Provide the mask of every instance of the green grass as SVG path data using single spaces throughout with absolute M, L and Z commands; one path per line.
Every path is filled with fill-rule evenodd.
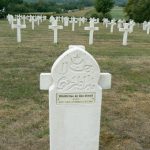
M 113 8 L 111 12 L 112 17 L 118 19 L 122 19 L 126 18 L 124 10 L 122 9 L 125 9 L 121 7 L 117 7 L 117 6 Z
M 135 28 L 133 33 L 129 34 L 128 45 L 127 47 L 122 46 L 122 33 L 115 28 L 113 35 L 102 24 L 99 24 L 100 30 L 94 33 L 94 45 L 90 46 L 88 44 L 88 32 L 83 30 L 85 26 L 78 27 L 76 24 L 76 31 L 71 33 L 71 26 L 67 27 L 64 27 L 64 30 L 59 30 L 59 43 L 55 45 L 53 42 L 53 32 L 48 29 L 48 21 L 44 22 L 38 27 L 36 26 L 35 31 L 31 31 L 31 24 L 27 22 L 27 29 L 22 30 L 22 43 L 16 43 L 16 30 L 11 30 L 7 21 L 1 19 L 0 24 L 0 105 L 0 150 L 45 150 L 49 149 L 48 128 L 48 92 L 39 91 L 39 76 L 41 72 L 50 72 L 52 65 L 59 55 L 61 55 L 67 48 L 71 44 L 85 45 L 87 51 L 93 55 L 99 64 L 102 72 L 108 72 L 112 74 L 112 89 L 103 91 L 102 116 L 101 127 L 101 135 L 100 146 L 102 150 L 149 150 L 150 145 L 149 141 L 150 137 L 150 111 L 149 107 L 150 103 L 150 85 L 150 40 L 149 36 L 143 31 L 141 26 Z
M 82 17 L 83 16 L 90 17 L 92 13 L 93 14 L 96 13 L 96 9 L 95 11 L 94 7 L 87 7 L 86 9 L 74 12 L 69 13 L 59 14 L 57 15 L 69 16 Z M 126 18 L 124 10 L 123 9 L 125 8 L 119 7 L 115 7 L 111 10 L 110 14 L 111 12 L 112 18 L 120 19 L 122 19 Z

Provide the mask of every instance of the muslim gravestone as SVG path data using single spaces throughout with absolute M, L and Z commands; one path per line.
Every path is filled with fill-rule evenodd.
M 111 86 L 111 75 L 108 73 L 100 73 L 100 69 L 97 63 L 93 57 L 85 50 L 84 46 L 69 46 L 69 50 L 68 50 L 59 57 L 52 66 L 51 73 L 42 73 L 40 76 L 40 90 L 49 90 L 49 103 L 50 141 L 50 150 L 72 150 L 70 149 L 79 150 L 98 150 L 99 144 L 100 122 L 101 111 L 102 93 L 102 89 L 109 89 Z

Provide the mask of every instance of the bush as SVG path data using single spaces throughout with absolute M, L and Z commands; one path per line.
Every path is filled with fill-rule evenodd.
M 103 18 L 108 18 L 110 21 L 112 18 L 112 17 L 110 13 L 105 13 L 107 14 L 104 14 Z

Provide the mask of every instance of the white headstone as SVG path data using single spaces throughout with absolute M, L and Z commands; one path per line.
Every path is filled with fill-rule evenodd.
M 58 42 L 57 38 L 58 40 L 58 29 L 63 29 L 63 26 L 61 26 L 57 25 L 57 20 L 56 20 L 52 23 L 53 24 L 49 26 L 49 29 L 52 29 L 54 32 L 54 43 L 57 43 Z
M 26 25 L 21 25 L 20 20 L 21 19 L 17 19 L 17 24 L 13 24 L 12 28 L 16 28 L 17 30 L 17 42 L 21 42 L 21 29 L 27 28 L 26 27 Z
M 93 37 L 94 31 L 96 31 L 100 29 L 98 27 L 94 27 L 94 21 L 93 23 L 91 20 L 90 25 L 89 27 L 85 27 L 84 30 L 89 30 L 90 31 L 89 36 L 89 45 L 92 45 L 93 43 Z
M 95 60 L 90 54 L 83 49 L 83 46 L 70 46 L 69 50 L 68 50 L 57 59 L 53 65 L 50 73 L 42 73 L 40 76 L 40 90 L 49 90 L 49 108 L 50 144 L 50 150 L 98 150 L 99 148 L 100 120 L 101 114 L 102 92 L 102 88 L 107 89 L 111 88 L 111 75 L 108 73 L 100 73 L 100 69 L 97 62 Z
M 129 25 L 129 23 L 124 23 L 124 28 L 120 28 L 119 30 L 120 32 L 124 32 L 123 39 L 123 45 L 126 46 L 127 45 L 128 33 L 132 32 L 131 31 Z

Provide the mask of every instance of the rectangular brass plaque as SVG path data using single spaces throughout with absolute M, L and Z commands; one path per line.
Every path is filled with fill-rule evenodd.
M 94 103 L 96 100 L 96 93 L 61 93 L 61 94 L 60 93 L 56 94 L 57 105 L 58 104 L 76 104 L 83 103 L 81 104 L 90 103 Z

